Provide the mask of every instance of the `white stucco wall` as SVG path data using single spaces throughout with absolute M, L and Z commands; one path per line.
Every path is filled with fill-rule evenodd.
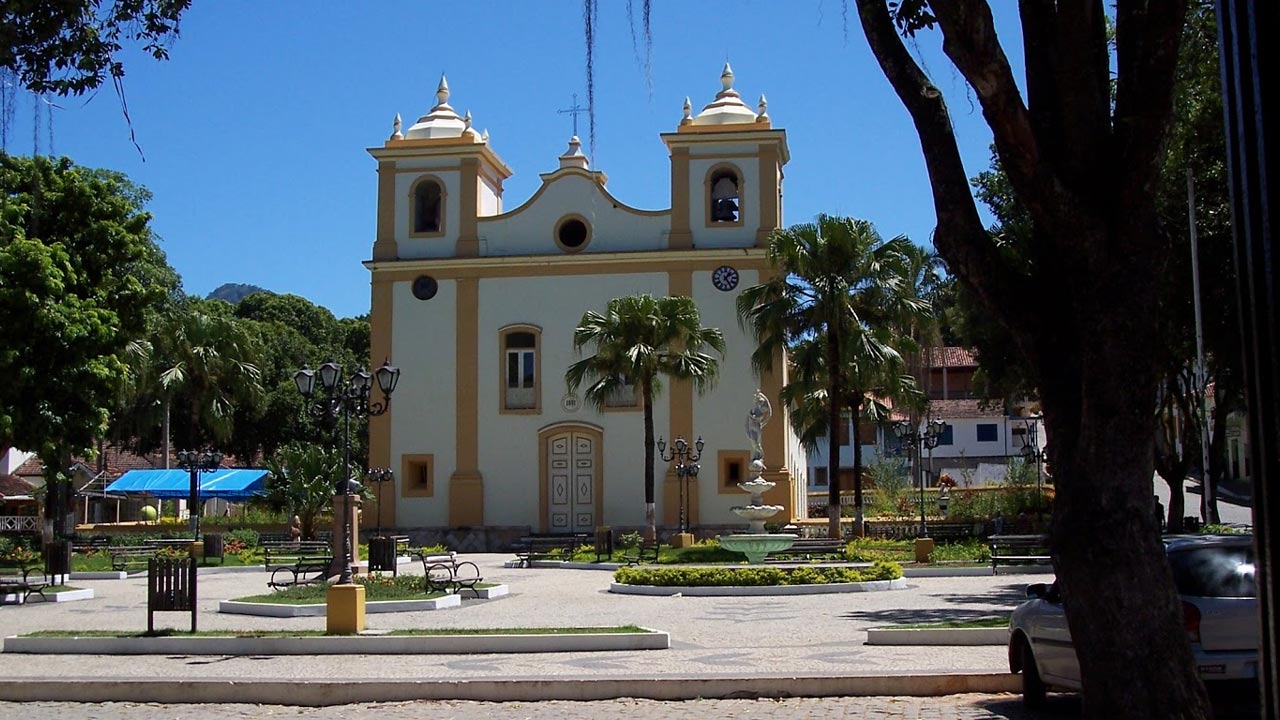
M 393 285 L 392 359 L 402 370 L 392 407 L 390 448 L 393 468 L 398 476 L 401 472 L 400 457 L 405 454 L 434 453 L 434 498 L 396 498 L 396 524 L 407 526 L 440 526 L 448 523 L 447 501 L 448 481 L 455 467 L 456 364 L 456 282 L 442 279 L 436 296 L 428 301 L 420 301 L 412 295 L 410 282 L 398 282 Z
M 573 214 L 585 217 L 590 225 L 591 238 L 582 252 L 588 253 L 654 250 L 666 249 L 670 218 L 669 212 L 641 213 L 628 210 L 610 198 L 593 179 L 581 173 L 568 172 L 553 178 L 525 204 L 503 215 L 479 219 L 478 228 L 483 255 L 492 256 L 539 254 L 563 254 L 554 237 L 557 222 L 564 216 Z

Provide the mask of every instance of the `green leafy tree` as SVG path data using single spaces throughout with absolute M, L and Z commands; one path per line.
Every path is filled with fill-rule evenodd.
M 1161 341 L 1158 318 L 1163 311 L 1158 281 L 1169 255 L 1155 199 L 1174 102 L 1177 62 L 1187 2 L 1116 1 L 1113 11 L 1102 3 L 1020 3 L 1024 80 L 1019 84 L 995 29 L 990 7 L 983 0 L 912 1 L 857 0 L 859 17 L 871 51 L 913 121 L 928 172 L 937 218 L 934 243 L 951 271 L 993 320 L 1006 327 L 1041 399 L 1056 490 L 1050 544 L 1067 621 L 1082 673 L 1084 713 L 1088 718 L 1204 718 L 1210 711 L 1186 638 L 1182 615 L 1151 508 L 1156 393 L 1161 369 L 1153 351 Z M 971 191 L 943 94 L 920 67 L 902 38 L 931 29 L 941 34 L 943 51 L 970 88 L 993 135 L 995 150 L 1014 194 L 1032 222 L 1029 242 L 1012 259 L 983 224 Z
M 263 501 L 271 510 L 296 515 L 300 518 L 302 539 L 315 539 L 315 519 L 331 505 L 337 485 L 343 478 L 342 455 L 339 449 L 307 444 L 293 443 L 280 449 L 266 461 L 266 467 L 270 473 L 267 479 Z
M 768 256 L 778 273 L 764 283 L 745 289 L 736 300 L 740 321 L 750 327 L 759 345 L 751 357 L 756 370 L 770 370 L 776 351 L 820 336 L 824 340 L 821 364 L 807 352 L 797 367 L 796 394 L 820 402 L 813 394 L 825 372 L 827 414 L 829 486 L 828 513 L 830 537 L 840 538 L 839 425 L 843 406 L 854 406 L 853 418 L 859 418 L 868 392 L 893 374 L 891 369 L 903 361 L 895 345 L 911 340 L 894 330 L 929 312 L 928 302 L 914 295 L 907 272 L 910 243 L 903 235 L 885 241 L 868 221 L 819 214 L 816 222 L 776 231 L 769 238 Z M 855 502 L 861 515 L 861 475 L 855 471 Z
M 655 443 L 653 419 L 653 400 L 662 389 L 661 378 L 666 377 L 691 381 L 695 390 L 701 394 L 712 387 L 719 371 L 719 361 L 703 349 L 711 349 L 722 355 L 725 348 L 725 339 L 719 329 L 702 327 L 699 313 L 692 299 L 687 297 L 655 297 L 646 294 L 612 299 L 603 314 L 593 311 L 585 312 L 574 333 L 574 347 L 579 353 L 589 345 L 595 353 L 572 364 L 565 373 L 566 383 L 571 393 L 585 384 L 584 400 L 601 411 L 610 398 L 630 387 L 638 386 L 643 413 L 645 460 L 644 475 L 645 512 L 649 539 L 656 538 L 655 469 Z
M 165 299 L 173 276 L 155 245 L 144 205 L 149 195 L 119 173 L 76 167 L 69 159 L 21 158 L 0 153 L 0 325 L 11 340 L 0 351 L 0 447 L 18 446 L 35 452 L 45 465 L 49 483 L 61 480 L 72 456 L 86 453 L 103 431 L 128 375 L 124 355 L 129 342 L 144 334 L 147 309 Z M 49 530 L 60 535 L 70 530 L 60 526 Z M 57 517 L 61 508 L 50 508 L 51 517 Z

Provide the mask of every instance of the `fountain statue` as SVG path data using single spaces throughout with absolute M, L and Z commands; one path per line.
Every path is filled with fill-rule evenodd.
M 792 534 L 770 534 L 765 532 L 764 525 L 765 521 L 782 510 L 783 506 L 763 504 L 763 494 L 774 487 L 776 483 L 763 479 L 762 475 L 766 468 L 763 459 L 762 430 L 772 417 L 772 410 L 769 400 L 761 391 L 757 390 L 746 423 L 746 431 L 751 447 L 751 458 L 749 464 L 750 479 L 737 484 L 740 489 L 750 494 L 751 498 L 749 505 L 731 507 L 732 512 L 748 521 L 749 532 L 718 537 L 721 546 L 732 551 L 744 553 L 751 564 L 761 563 L 769 552 L 784 550 L 792 546 L 797 536 Z

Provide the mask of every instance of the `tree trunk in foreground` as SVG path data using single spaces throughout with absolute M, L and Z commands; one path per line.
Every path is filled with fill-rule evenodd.
M 853 448 L 853 465 L 855 516 L 853 531 L 855 537 L 865 537 L 864 495 L 862 454 L 861 447 L 862 443 L 860 431 L 860 417 L 861 403 L 855 403 L 851 410 L 852 425 L 851 434 L 851 441 Z M 865 397 L 865 393 L 857 390 L 857 397 Z
M 1118 0 L 1115 9 L 1115 91 L 1103 3 L 1020 3 L 1027 103 L 999 42 L 988 5 L 980 0 L 929 3 L 943 37 L 943 49 L 976 95 L 992 132 L 1000 165 L 1032 220 L 1032 238 L 1016 257 L 996 244 L 978 214 L 942 94 L 923 73 L 903 43 L 884 0 L 857 0 L 860 19 L 872 51 L 916 127 L 930 179 L 938 222 L 934 243 L 951 271 L 1011 333 L 1040 390 L 1057 493 L 1049 543 L 1082 676 L 1085 717 L 1142 720 L 1196 719 L 1209 717 L 1207 698 L 1197 674 L 1151 506 L 1156 376 L 1151 350 L 1156 339 L 1155 275 L 1166 252 L 1152 198 L 1173 101 L 1173 78 L 1186 2 L 1155 4 Z M 904 19 L 912 30 L 926 27 L 909 9 Z

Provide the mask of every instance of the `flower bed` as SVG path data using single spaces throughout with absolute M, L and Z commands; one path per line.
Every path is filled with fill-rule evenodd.
M 629 567 L 616 569 L 614 576 L 615 582 L 626 585 L 643 585 L 663 587 L 750 587 L 847 583 L 894 580 L 902 577 L 902 567 L 896 563 L 879 561 L 867 568 L 804 566 L 794 568 L 766 567 L 687 568 Z

